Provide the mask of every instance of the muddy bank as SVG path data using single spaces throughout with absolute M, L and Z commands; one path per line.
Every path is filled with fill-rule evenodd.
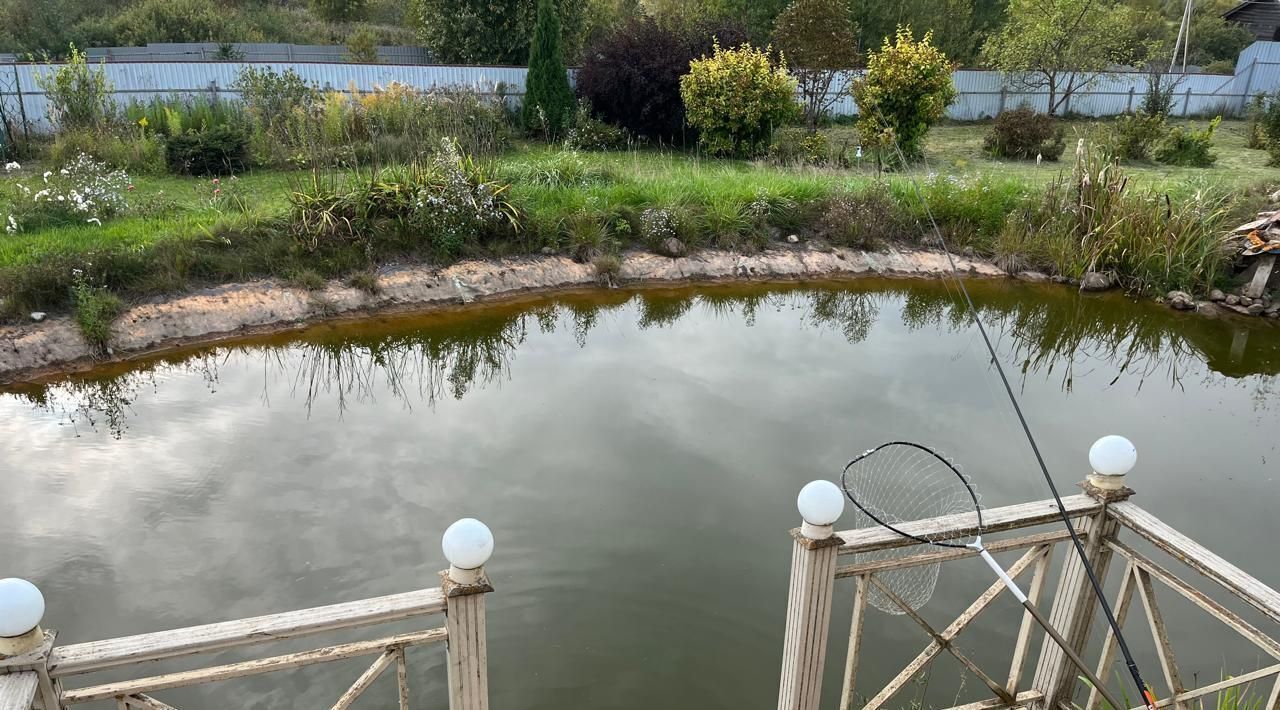
M 416 266 L 384 270 L 378 274 L 379 293 L 373 294 L 334 281 L 321 290 L 309 291 L 268 280 L 211 288 L 171 299 L 132 306 L 115 321 L 107 355 L 97 356 L 69 317 L 57 317 L 35 323 L 0 328 L 0 383 L 88 366 L 107 360 L 124 360 L 176 346 L 211 342 L 250 334 L 288 330 L 324 319 L 349 318 L 372 312 L 423 310 L 526 294 L 597 285 L 602 281 L 594 266 L 554 256 L 462 262 L 444 269 Z M 950 268 L 944 254 L 924 251 L 866 252 L 842 249 L 823 251 L 801 248 L 746 255 L 723 252 L 702 252 L 682 259 L 647 253 L 626 254 L 614 284 L 629 284 L 856 277 L 866 275 L 933 278 L 949 274 Z M 972 277 L 1001 277 L 1005 273 L 990 264 L 957 257 L 957 266 Z

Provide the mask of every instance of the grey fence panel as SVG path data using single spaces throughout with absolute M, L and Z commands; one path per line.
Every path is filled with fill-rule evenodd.
M 370 91 L 397 81 L 423 90 L 451 86 L 469 87 L 492 95 L 501 92 L 518 100 L 524 93 L 526 68 L 507 66 L 472 66 L 293 61 L 248 62 L 200 61 L 110 61 L 102 64 L 121 104 L 148 100 L 156 96 L 210 94 L 236 97 L 235 81 L 245 66 L 270 67 L 277 71 L 291 69 L 308 82 L 326 89 Z M 1239 114 L 1253 93 L 1280 90 L 1280 42 L 1256 42 L 1242 53 L 1234 75 L 1187 74 L 1176 78 L 1174 114 L 1187 116 Z M 1039 111 L 1048 110 L 1049 98 L 1045 90 L 1028 91 L 1016 78 L 991 70 L 957 70 L 952 76 L 959 95 L 947 113 L 954 120 L 978 120 L 993 117 L 1003 110 L 1026 104 Z M 1096 78 L 1078 91 L 1059 109 L 1084 116 L 1111 116 L 1137 109 L 1149 79 L 1145 73 L 1111 73 Z M 32 130 L 48 130 L 45 96 L 35 82 L 36 75 L 51 71 L 46 64 L 18 64 L 0 68 L 13 74 L 12 81 L 0 82 L 0 99 L 10 120 L 17 115 L 18 97 Z M 838 94 L 832 112 L 843 117 L 857 115 L 857 107 L 846 88 L 860 73 L 850 71 L 839 78 L 832 90 Z M 175 44 L 133 48 L 111 48 L 112 52 L 127 50 L 187 52 L 213 44 Z M 247 44 L 241 46 L 258 53 L 301 50 L 297 45 Z

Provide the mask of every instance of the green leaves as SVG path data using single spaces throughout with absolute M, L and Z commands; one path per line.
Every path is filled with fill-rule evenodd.
M 784 65 L 771 63 L 768 50 L 760 50 L 745 44 L 737 49 L 724 50 L 716 43 L 713 56 L 691 61 L 689 73 L 681 78 L 681 92 L 689 124 L 699 131 L 700 144 L 711 154 L 750 157 L 762 153 L 774 128 L 793 118 L 798 111 L 794 99 L 796 85 Z

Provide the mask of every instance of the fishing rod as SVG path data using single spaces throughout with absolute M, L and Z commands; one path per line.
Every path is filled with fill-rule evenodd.
M 1049 470 L 1033 433 L 999 357 L 960 273 L 952 253 L 915 176 L 907 175 L 914 192 L 925 212 L 934 235 L 946 257 L 953 276 L 964 298 L 967 310 L 981 337 L 1046 483 L 1052 495 L 1060 517 L 1068 532 L 1074 548 L 1090 582 L 1094 594 L 1103 611 L 1124 658 L 1130 674 L 1149 710 L 1157 710 L 1156 700 L 1144 680 L 1087 554 Z M 900 165 L 907 165 L 907 160 L 896 137 L 881 112 L 879 119 L 885 132 L 893 137 L 891 144 Z

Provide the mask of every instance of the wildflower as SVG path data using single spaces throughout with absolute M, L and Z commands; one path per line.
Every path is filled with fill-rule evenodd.
M 221 193 L 221 189 L 220 188 L 216 188 L 213 192 L 214 196 L 216 196 L 220 194 Z
M 85 220 L 87 221 L 85 222 L 95 224 L 100 227 L 102 223 L 100 219 L 96 217 L 92 217 Z
M 9 162 L 5 164 L 4 168 L 6 172 L 11 172 L 15 170 L 21 169 L 21 165 L 16 162 Z
M 220 181 L 217 177 L 212 179 L 212 184 L 216 185 L 220 185 Z
M 148 120 L 146 116 L 142 116 L 137 122 L 141 127 L 145 129 L 148 125 Z
M 8 216 L 8 223 L 6 227 L 6 233 L 13 234 L 19 231 L 19 226 L 12 214 Z
M 53 174 L 52 171 L 45 171 L 43 175 L 43 179 L 45 183 L 48 183 L 49 177 Z

